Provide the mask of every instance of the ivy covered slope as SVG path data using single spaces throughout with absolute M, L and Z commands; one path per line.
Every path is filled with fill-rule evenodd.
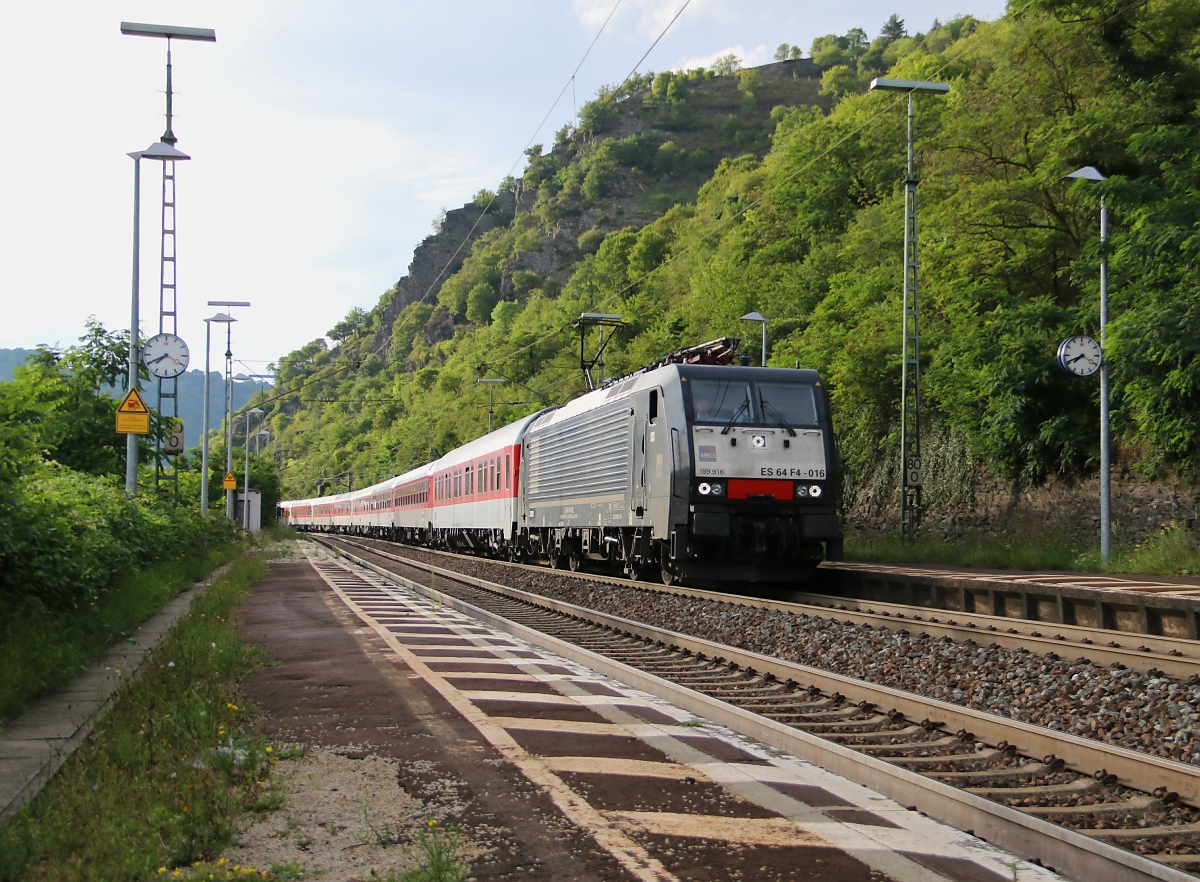
M 573 319 L 585 311 L 621 313 L 627 324 L 605 354 L 610 374 L 635 368 L 678 346 L 747 330 L 737 317 L 755 308 L 770 318 L 770 364 L 818 368 L 828 380 L 850 489 L 889 478 L 898 420 L 905 102 L 903 96 L 865 92 L 867 78 L 891 63 L 890 76 L 951 82 L 948 97 L 918 97 L 924 402 L 932 433 L 994 473 L 1033 482 L 1052 472 L 1086 472 L 1097 458 L 1096 384 L 1060 374 L 1053 359 L 1061 338 L 1097 329 L 1098 201 L 1103 192 L 1111 209 L 1111 363 L 1119 459 L 1128 467 L 1161 473 L 1194 468 L 1200 429 L 1196 261 L 1200 247 L 1200 116 L 1200 7 L 1189 0 L 1153 0 L 1143 3 L 1041 0 L 988 25 L 964 18 L 913 37 L 893 36 L 869 45 L 858 32 L 814 42 L 814 61 L 789 61 L 748 72 L 654 78 L 586 106 L 579 131 L 563 131 L 549 155 L 532 154 L 523 179 L 505 182 L 490 208 L 444 281 L 417 267 L 370 312 L 354 312 L 335 331 L 335 350 L 318 340 L 282 360 L 281 387 L 298 390 L 278 402 L 271 417 L 290 457 L 285 494 L 305 495 L 393 475 L 486 431 L 488 391 L 477 378 L 506 377 L 496 396 L 497 424 L 582 391 Z M 1094 164 L 1112 176 L 1105 185 L 1069 184 L 1064 174 Z M 482 210 L 469 205 L 443 226 L 469 229 Z M 448 257 L 462 237 L 423 245 Z M 765 95 L 792 83 L 799 93 L 791 99 Z

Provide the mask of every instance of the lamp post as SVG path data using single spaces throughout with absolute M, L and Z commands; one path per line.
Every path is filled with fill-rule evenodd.
M 739 317 L 743 321 L 760 322 L 762 325 L 762 347 L 761 364 L 763 367 L 767 366 L 767 327 L 768 319 L 759 312 L 755 311 Z
M 231 475 L 233 466 L 232 453 L 233 432 L 232 427 L 232 371 L 233 359 L 231 347 L 231 326 L 227 324 L 227 346 L 225 354 L 225 394 L 226 454 L 226 474 Z M 232 522 L 235 516 L 234 499 L 235 490 L 227 489 L 225 506 L 227 518 Z M 209 300 L 208 306 L 239 307 L 248 307 L 252 304 L 247 301 L 213 301 Z
M 1099 318 L 1101 354 L 1099 371 L 1100 377 L 1100 534 L 1102 559 L 1105 565 L 1109 564 L 1111 551 L 1111 481 L 1109 391 L 1107 356 L 1104 351 L 1108 310 L 1108 286 L 1106 245 L 1108 233 L 1108 219 L 1105 198 L 1102 193 L 1100 201 L 1100 231 L 1101 251 L 1100 274 L 1100 314 Z M 1094 167 L 1088 165 L 1069 174 L 1065 178 L 1096 182 L 1105 181 L 1106 177 Z
M 207 515 L 209 508 L 209 443 L 210 421 L 210 368 L 211 324 L 215 322 L 227 324 L 227 334 L 230 333 L 230 325 L 237 320 L 225 313 L 219 313 L 204 320 L 206 325 L 205 365 L 203 400 L 201 497 L 200 506 L 202 515 Z
M 249 530 L 249 465 L 250 461 L 249 446 L 250 435 L 249 430 L 251 414 L 261 414 L 265 412 L 259 408 L 253 407 L 246 411 L 245 454 L 243 497 L 243 528 Z
M 140 348 L 138 344 L 140 332 L 140 161 L 144 158 L 162 161 L 186 160 L 190 157 L 167 143 L 160 141 L 152 144 L 147 149 L 126 154 L 134 160 L 134 184 L 131 315 L 128 372 L 128 384 L 130 389 L 139 389 Z M 139 436 L 131 433 L 126 435 L 126 492 L 131 496 L 136 495 L 137 489 L 138 450 Z
M 496 385 L 505 383 L 507 379 L 501 378 L 481 378 L 476 380 L 476 384 L 487 384 L 489 391 L 489 408 L 488 412 L 489 422 L 489 433 L 492 429 L 494 406 L 494 389 Z
M 920 444 L 920 367 L 918 309 L 918 245 L 917 178 L 915 173 L 914 152 L 914 94 L 946 94 L 950 88 L 949 84 L 937 82 L 874 78 L 869 90 L 902 92 L 907 94 L 907 170 L 905 180 L 905 214 L 902 334 L 902 375 L 900 472 L 901 535 L 910 537 L 919 526 L 921 511 L 922 466 Z

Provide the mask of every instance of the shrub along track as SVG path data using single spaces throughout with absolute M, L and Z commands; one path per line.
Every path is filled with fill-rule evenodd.
M 960 664 L 956 677 L 1010 685 L 1015 695 L 1036 696 L 1038 684 L 1075 677 L 1055 655 L 1039 658 L 1026 651 L 953 643 L 953 638 L 884 631 L 859 623 L 800 616 L 773 608 L 796 606 L 757 600 L 751 609 L 704 592 L 622 584 L 618 594 L 610 581 L 536 569 L 533 573 L 488 561 L 443 555 L 382 542 L 323 537 L 322 541 L 381 569 L 423 583 L 506 618 L 765 717 L 1092 838 L 1121 847 L 1152 859 L 1160 870 L 1139 878 L 1174 878 L 1172 867 L 1196 873 L 1200 864 L 1200 767 L 1011 719 L 919 694 L 937 690 L 897 688 L 845 675 L 846 659 L 876 667 L 876 674 L 922 671 L 932 655 L 941 657 L 941 666 Z M 1110 669 L 1080 663 L 1092 680 L 1068 695 L 1085 711 L 1109 696 L 1148 688 L 1164 692 L 1176 708 L 1199 698 L 1200 689 L 1122 667 Z M 821 670 L 787 660 L 799 647 L 826 653 Z M 948 672 L 929 669 L 917 675 L 922 684 L 943 688 Z M 509 585 L 485 583 L 473 573 L 487 568 L 487 577 Z M 532 583 L 539 596 L 509 586 Z M 1155 708 L 1154 701 L 1139 703 L 1138 713 Z M 1042 695 L 1041 704 L 1055 704 L 1055 697 Z M 1182 665 L 1187 656 L 1165 656 Z M 887 651 L 871 644 L 882 639 Z

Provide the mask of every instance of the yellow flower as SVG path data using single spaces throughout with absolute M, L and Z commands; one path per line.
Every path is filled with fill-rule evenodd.
M 228 861 L 223 857 L 218 860 L 217 864 L 218 868 L 222 866 Z
M 272 753 L 272 747 L 268 746 L 265 748 L 265 752 L 268 754 Z
M 428 821 L 428 825 L 431 830 L 435 827 L 436 827 L 437 823 L 436 819 L 429 819 Z
M 236 711 L 239 709 L 238 706 L 232 703 L 227 703 L 227 708 Z
M 156 872 L 160 875 L 166 873 L 166 867 L 164 866 L 160 866 Z

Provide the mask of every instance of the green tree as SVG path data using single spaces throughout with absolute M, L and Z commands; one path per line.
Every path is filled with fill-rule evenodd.
M 719 76 L 729 76 L 734 74 L 742 68 L 742 59 L 734 53 L 728 53 L 719 57 L 713 62 L 712 69 L 715 74 Z
M 845 95 L 853 93 L 859 89 L 860 83 L 855 71 L 846 65 L 836 65 L 824 71 L 821 78 L 820 95 L 839 99 Z
M 467 301 L 466 316 L 469 320 L 477 324 L 486 324 L 490 322 L 493 310 L 498 302 L 499 297 L 494 287 L 486 283 L 479 283 L 470 290 Z
M 897 13 L 893 13 L 881 29 L 880 36 L 884 38 L 889 42 L 894 42 L 907 36 L 908 35 L 904 20 L 899 17 Z
M 367 317 L 367 312 L 359 307 L 353 307 L 344 319 L 327 332 L 326 336 L 338 343 L 344 342 L 364 327 Z

